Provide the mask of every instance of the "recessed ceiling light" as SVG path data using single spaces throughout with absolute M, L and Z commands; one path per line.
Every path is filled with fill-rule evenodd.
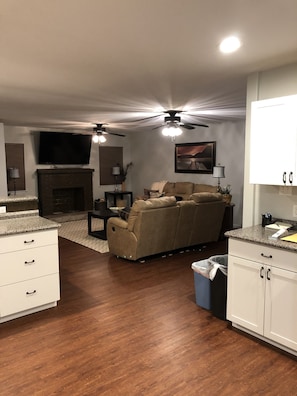
M 240 48 L 241 44 L 240 40 L 236 37 L 235 36 L 231 36 L 226 38 L 221 42 L 219 49 L 220 47 L 220 51 L 224 53 L 231 53 L 235 51 Z

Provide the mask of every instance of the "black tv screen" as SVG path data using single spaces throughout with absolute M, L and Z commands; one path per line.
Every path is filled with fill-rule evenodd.
M 38 164 L 65 164 L 71 165 L 75 164 L 78 165 L 89 164 L 91 147 L 91 143 L 92 135 L 86 135 L 73 133 L 55 132 L 45 132 L 40 132 L 39 147 L 39 153 Z

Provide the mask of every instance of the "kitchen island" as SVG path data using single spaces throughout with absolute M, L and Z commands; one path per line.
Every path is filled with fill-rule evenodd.
M 266 229 L 261 226 L 257 226 L 228 231 L 224 234 L 228 237 L 228 277 L 227 300 L 227 319 L 231 321 L 233 326 L 284 350 L 297 356 L 297 312 L 296 308 L 297 298 L 297 243 L 284 241 L 270 238 L 275 231 Z
M 39 216 L 38 210 L 29 210 L 27 211 L 12 212 L 0 214 L 0 323 L 42 310 L 56 306 L 60 296 L 59 262 L 58 247 L 58 230 L 59 224 Z

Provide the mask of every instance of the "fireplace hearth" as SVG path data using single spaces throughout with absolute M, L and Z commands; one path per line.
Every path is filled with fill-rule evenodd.
M 93 169 L 77 168 L 63 168 L 59 169 L 37 169 L 38 181 L 38 194 L 41 216 L 46 216 L 55 214 L 79 212 L 92 210 L 93 206 L 93 196 L 92 179 Z

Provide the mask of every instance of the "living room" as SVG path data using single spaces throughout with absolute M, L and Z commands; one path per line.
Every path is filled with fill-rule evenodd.
M 35 138 L 39 131 L 65 131 L 91 134 L 95 122 L 105 122 L 107 131 L 122 133 L 125 137 L 108 134 L 106 143 L 92 144 L 90 164 L 82 167 L 93 169 L 93 200 L 104 197 L 104 192 L 113 190 L 115 186 L 100 183 L 100 147 L 123 147 L 123 164 L 133 163 L 126 180 L 126 188 L 138 196 L 156 180 L 187 181 L 217 185 L 218 180 L 212 174 L 175 172 L 175 143 L 216 142 L 216 163 L 225 166 L 225 177 L 220 180 L 222 186 L 231 185 L 235 227 L 248 227 L 260 224 L 262 213 L 269 212 L 280 219 L 295 220 L 292 209 L 297 203 L 296 186 L 286 189 L 273 185 L 249 184 L 250 158 L 251 101 L 297 94 L 296 7 L 288 0 L 266 1 L 255 10 L 249 4 L 227 1 L 236 29 L 248 19 L 253 45 L 247 41 L 242 48 L 241 58 L 221 58 L 209 43 L 218 41 L 212 30 L 216 25 L 222 33 L 230 21 L 229 13 L 217 2 L 153 0 L 145 5 L 133 0 L 119 1 L 92 1 L 38 2 L 31 0 L 25 6 L 16 1 L 7 0 L 3 10 L 4 27 L 9 24 L 9 41 L 15 53 L 3 49 L 3 71 L 0 75 L 0 101 L 3 105 L 0 114 L 0 196 L 7 196 L 7 171 L 5 161 L 5 144 L 19 144 L 24 146 L 25 190 L 16 190 L 16 196 L 38 196 L 37 169 L 56 168 L 38 164 L 38 146 Z M 59 237 L 59 251 L 61 282 L 61 299 L 56 307 L 0 324 L 2 347 L 2 391 L 5 396 L 18 394 L 105 395 L 207 395 L 294 394 L 296 389 L 296 362 L 293 357 L 230 328 L 227 322 L 216 318 L 208 311 L 198 307 L 195 302 L 192 262 L 227 252 L 227 240 L 191 251 L 155 258 L 143 264 L 120 259 L 107 253 L 101 254 Z M 183 129 L 183 134 L 172 139 L 161 134 L 165 111 L 172 108 L 182 109 L 181 120 L 208 123 L 208 128 Z M 246 116 L 218 117 L 216 110 L 231 111 L 234 104 L 246 107 Z M 288 39 L 281 44 L 277 39 L 287 31 Z M 196 109 L 196 118 L 186 118 L 191 109 Z M 211 72 L 207 85 L 203 75 L 207 69 Z M 88 47 L 82 39 L 81 33 L 87 34 Z M 189 61 L 191 67 L 185 71 L 183 61 Z M 102 73 L 101 64 L 109 71 L 109 76 Z M 183 35 L 187 30 L 190 41 L 185 40 Z M 86 72 L 81 75 L 77 72 L 86 66 Z M 164 26 L 169 20 L 174 29 Z M 257 49 L 256 54 L 249 49 L 254 45 Z M 280 148 L 284 145 L 280 130 Z

